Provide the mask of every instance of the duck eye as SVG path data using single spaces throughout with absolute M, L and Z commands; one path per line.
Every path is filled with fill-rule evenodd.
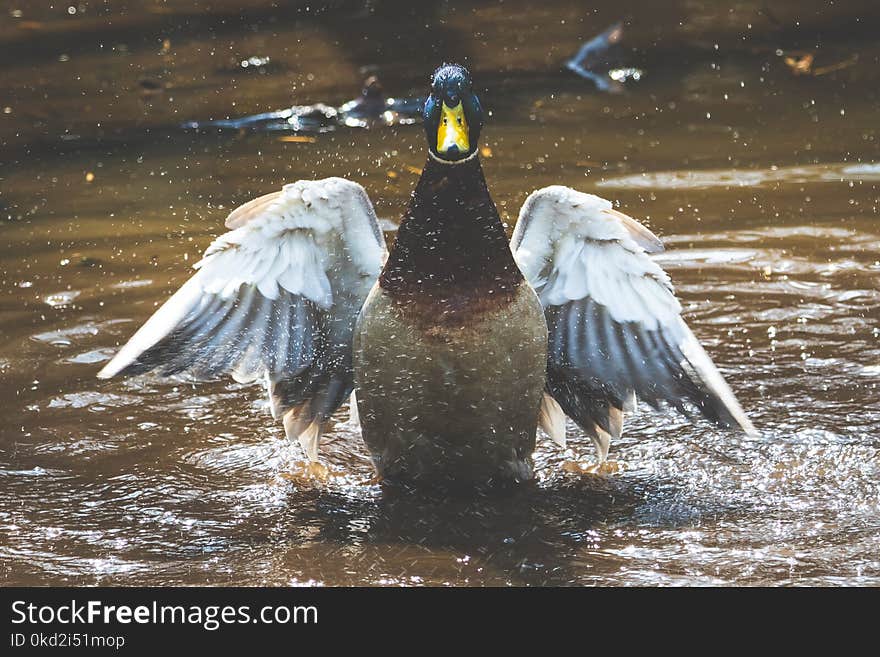
M 446 125 L 448 124 L 448 122 L 447 118 L 443 118 L 443 124 Z
M 458 124 L 461 125 L 462 125 L 462 121 L 461 117 L 458 117 L 457 120 Z

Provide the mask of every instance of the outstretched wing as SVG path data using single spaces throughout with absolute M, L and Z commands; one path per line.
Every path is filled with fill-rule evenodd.
M 379 272 L 387 252 L 374 210 L 362 186 L 337 177 L 316 181 L 299 181 L 242 205 L 228 216 L 225 226 L 231 230 L 213 241 L 196 267 L 197 271 L 134 335 L 97 376 L 135 375 L 156 369 L 163 376 L 182 375 L 199 380 L 212 379 L 228 373 L 241 382 L 266 380 L 274 417 L 283 417 L 288 438 L 298 438 L 312 460 L 316 459 L 321 425 L 353 390 L 351 332 L 360 309 Z
M 664 401 L 689 416 L 689 407 L 695 407 L 708 419 L 721 426 L 751 433 L 755 431 L 727 384 L 680 315 L 681 307 L 675 296 L 668 276 L 648 254 L 664 250 L 659 239 L 639 223 L 614 209 L 609 201 L 562 186 L 551 186 L 531 194 L 523 206 L 510 244 L 519 267 L 541 298 L 549 329 L 547 393 L 592 437 L 603 460 L 611 440 L 622 433 L 623 411 L 633 410 L 636 397 L 658 409 Z M 548 400 L 542 413 L 552 419 L 555 405 Z M 558 428 L 559 422 L 543 421 L 546 426 Z

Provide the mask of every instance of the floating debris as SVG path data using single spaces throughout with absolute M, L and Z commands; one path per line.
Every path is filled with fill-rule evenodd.
M 859 58 L 859 54 L 855 54 L 846 60 L 834 64 L 813 68 L 813 76 L 820 76 L 839 70 L 851 67 L 858 63 Z
M 190 121 L 182 124 L 181 128 L 198 130 L 213 128 L 262 132 L 297 132 L 324 133 L 341 127 L 366 128 L 375 123 L 390 125 L 408 125 L 420 121 L 424 98 L 403 98 L 385 97 L 381 83 L 375 75 L 366 79 L 360 96 L 335 107 L 322 103 L 299 105 L 284 109 L 239 118 L 204 121 Z
M 600 91 L 612 93 L 618 93 L 624 90 L 624 83 L 631 81 L 638 81 L 644 76 L 644 71 L 638 68 L 620 65 L 621 54 L 620 49 L 620 43 L 623 37 L 623 24 L 619 21 L 597 36 L 583 44 L 575 56 L 566 63 L 567 68 L 580 76 L 593 82 Z
M 193 121 L 184 123 L 181 127 L 185 129 L 201 129 L 212 128 L 269 132 L 281 131 L 296 132 L 309 132 L 320 133 L 335 129 L 338 124 L 337 120 L 338 112 L 335 108 L 319 103 L 312 105 L 296 106 L 286 109 L 258 114 L 235 119 L 225 119 L 200 122 Z
M 816 54 L 811 52 L 792 52 L 791 54 L 783 55 L 783 51 L 779 50 L 776 52 L 783 57 L 783 61 L 792 73 L 797 76 L 803 76 L 803 75 L 816 77 L 851 67 L 858 63 L 859 57 L 857 53 L 844 60 L 832 64 L 821 66 L 814 66 Z
M 808 53 L 801 56 L 786 56 L 784 59 L 785 64 L 788 66 L 794 75 L 808 75 L 812 73 L 812 65 L 814 60 L 814 56 L 812 53 Z

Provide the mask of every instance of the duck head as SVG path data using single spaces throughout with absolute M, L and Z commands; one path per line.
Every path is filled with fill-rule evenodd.
M 469 158 L 476 152 L 479 135 L 483 122 L 483 112 L 478 98 L 472 90 L 472 81 L 469 73 L 463 66 L 453 64 L 442 66 L 435 71 L 431 80 L 431 92 L 424 105 L 424 123 L 430 152 L 437 159 L 451 163 L 459 162 Z

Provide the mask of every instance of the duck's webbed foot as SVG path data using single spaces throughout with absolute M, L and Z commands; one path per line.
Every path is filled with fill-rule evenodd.
M 300 461 L 294 463 L 292 471 L 279 474 L 281 477 L 298 485 L 312 485 L 316 483 L 326 483 L 335 473 L 328 467 L 317 461 Z
M 598 462 L 574 461 L 565 461 L 562 466 L 564 471 L 575 474 L 599 476 L 605 476 L 615 474 L 621 471 L 622 467 L 619 462 L 611 460 L 596 461 Z

